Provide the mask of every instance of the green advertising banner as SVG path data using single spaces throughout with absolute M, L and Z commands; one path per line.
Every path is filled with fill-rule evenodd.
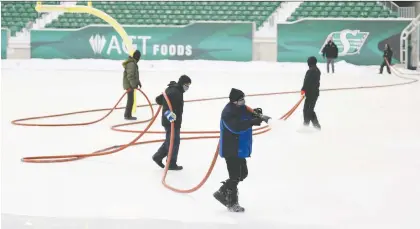
M 3 29 L 2 27 L 1 32 L 1 59 L 7 59 L 7 51 L 9 35 L 9 30 L 7 29 Z
M 332 38 L 339 51 L 337 61 L 343 60 L 349 63 L 357 65 L 377 65 L 381 63 L 385 44 L 389 44 L 393 51 L 393 63 L 399 62 L 400 58 L 400 35 L 402 31 L 412 20 L 396 20 L 390 19 L 384 20 L 366 19 L 368 20 L 342 19 L 304 19 L 295 22 L 277 25 L 277 62 L 305 62 L 309 56 L 316 56 L 319 62 L 326 62 L 322 57 L 322 50 L 329 38 Z
M 187 26 L 179 27 L 149 27 L 127 26 L 124 28 L 132 40 L 134 48 L 139 50 L 142 54 L 142 59 L 149 60 L 213 60 L 236 61 L 252 61 L 252 47 L 253 23 L 196 23 Z M 31 31 L 31 57 L 49 59 L 53 58 L 72 59 L 90 58 L 99 59 L 107 59 L 122 60 L 128 58 L 127 50 L 121 38 L 115 30 L 110 26 L 90 26 L 79 29 L 64 29 L 56 30 L 48 29 Z

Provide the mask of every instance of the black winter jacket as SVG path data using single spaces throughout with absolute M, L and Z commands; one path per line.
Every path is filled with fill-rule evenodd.
M 383 57 L 387 59 L 390 64 L 392 59 L 393 54 L 393 50 L 392 52 L 391 48 L 387 48 L 389 49 L 385 49 L 384 52 Z
M 338 49 L 334 42 L 330 42 L 325 45 L 322 51 L 323 55 L 323 57 L 331 58 L 335 58 L 334 59 L 338 57 Z
M 176 114 L 175 127 L 176 128 L 181 128 L 184 102 L 183 95 L 184 91 L 181 85 L 178 85 L 175 81 L 171 81 L 168 85 L 168 87 L 165 91 L 165 92 L 169 99 L 171 103 L 173 112 Z M 162 123 L 161 121 L 162 126 L 166 127 L 170 127 L 170 123 L 164 114 L 168 109 L 169 111 L 169 107 L 162 93 L 160 95 L 156 97 L 156 103 L 160 105 L 162 105 Z
M 307 70 L 302 88 L 301 90 L 305 91 L 305 96 L 308 97 L 314 97 L 319 96 L 320 79 L 320 75 L 321 75 L 320 71 L 316 66 L 312 66 Z

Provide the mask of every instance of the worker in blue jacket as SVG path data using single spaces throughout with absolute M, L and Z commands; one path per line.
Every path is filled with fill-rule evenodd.
M 219 154 L 226 162 L 229 175 L 229 179 L 222 182 L 223 184 L 218 191 L 213 194 L 214 197 L 231 211 L 236 212 L 243 212 L 245 209 L 238 204 L 238 192 L 237 185 L 247 177 L 248 173 L 246 158 L 251 156 L 252 150 L 252 126 L 260 126 L 262 121 L 268 122 L 269 117 L 262 114 L 262 108 L 257 108 L 252 110 L 245 106 L 245 94 L 240 90 L 232 88 L 229 97 L 230 102 L 225 106 L 221 114 L 220 127 Z

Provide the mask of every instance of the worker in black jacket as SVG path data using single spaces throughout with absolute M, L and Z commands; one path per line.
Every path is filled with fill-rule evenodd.
M 303 115 L 304 113 L 304 126 L 308 126 L 311 121 L 313 125 L 316 129 L 321 129 L 317 116 L 314 110 L 319 95 L 320 79 L 321 73 L 317 66 L 317 60 L 315 56 L 310 56 L 307 61 L 309 68 L 306 73 L 302 89 L 301 90 L 301 95 L 304 95 L 306 98 L 304 104 Z
M 391 70 L 387 63 L 386 64 L 386 59 L 388 62 L 390 66 L 391 64 L 393 53 L 393 52 L 389 45 L 387 44 L 385 44 L 385 47 L 383 57 L 383 61 L 380 67 L 380 72 L 378 73 L 382 74 L 383 70 L 383 69 L 386 65 L 387 71 L 390 75 L 391 74 Z
M 332 73 L 334 73 L 335 69 L 334 63 L 336 58 L 338 57 L 338 49 L 332 39 L 330 39 L 326 45 L 324 47 L 322 51 L 323 57 L 324 59 L 326 56 L 327 60 L 327 73 L 329 73 L 329 65 L 331 64 L 332 69 Z
M 187 91 L 191 83 L 191 79 L 187 75 L 183 75 L 179 78 L 178 82 L 172 81 L 168 84 L 168 87 L 165 92 L 172 105 L 172 112 L 171 112 L 163 94 L 160 94 L 156 99 L 156 103 L 162 106 L 162 126 L 165 128 L 166 136 L 165 140 L 157 152 L 153 155 L 152 159 L 162 168 L 164 168 L 162 161 L 168 154 L 170 142 L 171 130 L 171 123 L 174 122 L 174 138 L 172 155 L 168 170 L 182 170 L 183 167 L 177 165 L 178 154 L 180 142 L 180 131 L 182 122 L 183 108 L 184 104 L 183 93 Z

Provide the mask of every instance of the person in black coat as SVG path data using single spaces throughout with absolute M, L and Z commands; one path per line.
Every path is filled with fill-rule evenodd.
M 329 73 L 329 65 L 331 64 L 332 69 L 332 73 L 334 73 L 335 69 L 334 63 L 336 58 L 338 57 L 338 49 L 336 45 L 331 38 L 326 45 L 324 47 L 322 51 L 323 57 L 324 59 L 326 56 L 327 60 L 327 73 Z
M 156 97 L 156 103 L 162 106 L 162 118 L 161 125 L 165 128 L 166 136 L 165 140 L 161 146 L 152 158 L 161 168 L 165 167 L 162 161 L 168 154 L 170 142 L 171 130 L 171 122 L 174 122 L 174 136 L 173 151 L 170 163 L 168 169 L 171 170 L 182 170 L 183 167 L 177 165 L 178 154 L 180 142 L 180 132 L 182 121 L 183 109 L 184 103 L 183 94 L 188 90 L 191 83 L 191 79 L 187 75 L 183 75 L 179 78 L 178 82 L 172 81 L 168 84 L 168 87 L 165 91 L 166 94 L 171 103 L 173 112 L 171 112 L 163 94 Z
M 303 85 L 301 89 L 301 95 L 304 95 L 306 98 L 304 104 L 303 112 L 304 116 L 304 126 L 308 126 L 311 121 L 313 125 L 316 129 L 321 129 L 317 116 L 314 110 L 319 95 L 320 79 L 321 73 L 317 66 L 317 61 L 316 57 L 312 56 L 308 58 L 307 63 L 309 67 L 307 71 L 305 76 Z
M 262 121 L 268 122 L 270 117 L 263 115 L 261 108 L 257 108 L 252 111 L 245 104 L 244 93 L 240 90 L 232 88 L 229 97 L 230 101 L 224 108 L 221 115 L 220 126 L 219 155 L 226 160 L 229 177 L 218 190 L 213 195 L 218 201 L 228 208 L 229 211 L 238 212 L 243 212 L 245 209 L 238 204 L 238 192 L 237 185 L 247 177 L 248 173 L 246 158 L 250 157 L 252 150 L 252 126 L 260 126 Z
M 388 62 L 390 66 L 392 61 L 393 52 L 391 48 L 388 44 L 385 44 L 385 47 L 383 57 L 383 61 L 380 67 L 380 71 L 379 74 L 382 74 L 383 70 L 383 69 L 386 65 L 387 71 L 390 75 L 391 74 L 391 70 L 387 63 L 386 64 L 386 59 Z

